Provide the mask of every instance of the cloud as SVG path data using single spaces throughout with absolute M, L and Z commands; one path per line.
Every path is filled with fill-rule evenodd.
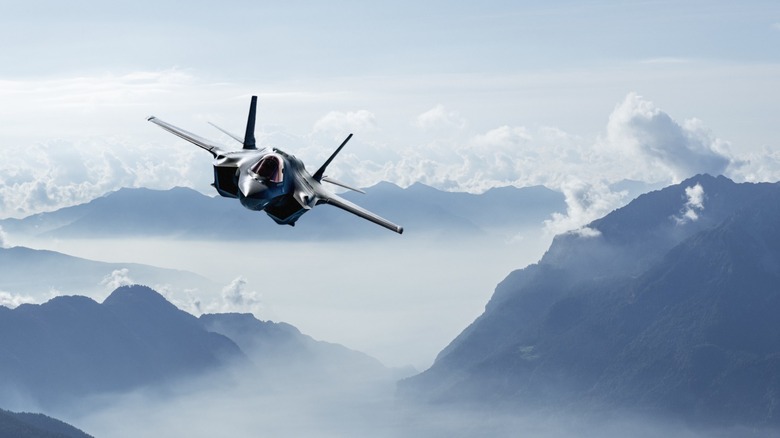
M 197 159 L 195 150 L 171 148 L 159 149 L 147 144 L 133 144 L 128 141 L 115 139 L 110 141 L 94 139 L 75 142 L 60 140 L 40 143 L 24 149 L 8 148 L 8 160 L 0 160 L 0 216 L 20 217 L 86 202 L 122 187 L 141 187 L 167 189 L 176 186 L 196 186 L 208 184 L 208 159 L 204 160 L 202 169 L 194 164 Z
M 763 181 L 780 179 L 780 155 L 775 148 L 740 157 L 727 153 L 728 143 L 717 138 L 697 119 L 678 122 L 633 92 L 613 110 L 602 137 L 585 139 L 556 127 L 509 124 L 470 130 L 471 125 L 459 112 L 439 104 L 412 119 L 420 129 L 409 129 L 409 118 L 402 118 L 408 132 L 387 132 L 374 113 L 367 109 L 352 111 L 314 110 L 312 117 L 323 114 L 314 124 L 303 123 L 296 134 L 275 126 L 269 131 L 258 125 L 258 137 L 264 144 L 279 145 L 315 167 L 324 160 L 348 132 L 359 133 L 358 147 L 347 148 L 329 168 L 331 175 L 353 185 L 367 187 L 386 180 L 405 187 L 418 181 L 445 190 L 481 192 L 496 186 L 544 185 L 555 189 L 573 178 L 594 184 L 631 179 L 654 183 L 676 182 L 697 173 L 726 174 L 738 181 Z M 211 119 L 221 123 L 218 117 L 192 112 L 194 99 L 217 115 L 244 105 L 246 96 L 227 86 L 192 87 L 199 80 L 179 70 L 50 81 L 0 81 L 0 95 L 10 98 L 8 108 L 23 108 L 26 119 L 6 112 L 12 128 L 30 123 L 31 115 L 43 112 L 41 118 L 59 123 L 48 131 L 65 133 L 60 139 L 46 138 L 33 144 L 4 144 L 0 151 L 0 217 L 20 217 L 86 202 L 122 187 L 143 187 L 161 190 L 184 185 L 213 195 L 208 156 L 144 122 L 146 101 L 154 97 L 154 114 L 189 114 L 191 121 L 170 120 L 184 126 Z M 87 127 L 91 134 L 70 132 L 73 126 Z M 26 135 L 39 131 L 34 125 L 20 128 Z M 195 96 L 183 93 L 194 88 L 199 90 Z M 137 140 L 148 134 L 152 141 Z
M 7 235 L 4 231 L 1 225 L 0 228 L 0 248 L 6 248 L 8 245 L 8 240 Z
M 314 132 L 334 133 L 338 139 L 350 132 L 364 131 L 373 129 L 376 125 L 376 118 L 373 112 L 363 109 L 356 111 L 350 112 L 332 111 L 316 121 L 313 128 Z
M 417 116 L 415 120 L 414 125 L 420 128 L 426 129 L 435 128 L 448 128 L 461 129 L 466 126 L 465 118 L 464 120 L 457 111 L 448 111 L 443 105 L 439 104 L 429 110 Z
M 129 276 L 129 269 L 125 268 L 112 271 L 109 275 L 107 275 L 101 280 L 100 285 L 105 286 L 112 291 L 119 287 L 124 286 L 135 284 L 135 283 Z
M 614 192 L 609 189 L 608 185 L 602 182 L 590 183 L 574 179 L 561 185 L 560 190 L 564 193 L 567 206 L 566 214 L 554 213 L 551 218 L 544 222 L 545 232 L 556 234 L 573 231 L 584 237 L 594 237 L 600 234 L 598 230 L 583 226 L 605 215 L 624 204 L 627 193 L 623 191 L 619 192 Z
M 615 109 L 609 117 L 606 138 L 607 148 L 633 159 L 635 167 L 640 167 L 642 163 L 649 161 L 650 165 L 659 166 L 667 171 L 675 182 L 700 173 L 715 175 L 724 174 L 732 159 L 726 155 L 724 150 L 727 146 L 723 141 L 713 137 L 698 119 L 691 119 L 679 124 L 666 113 L 655 107 L 653 103 L 644 99 L 636 93 L 630 93 Z
M 244 277 L 240 276 L 233 280 L 221 290 L 221 294 L 222 302 L 219 310 L 223 312 L 249 312 L 258 315 L 263 310 L 262 295 L 255 291 L 251 291 L 247 290 L 247 281 Z
M 702 186 L 698 183 L 694 186 L 686 187 L 685 189 L 686 201 L 682 210 L 681 211 L 679 216 L 674 217 L 675 221 L 680 225 L 698 220 L 700 212 L 704 210 L 704 200 L 705 194 Z
M 5 291 L 0 291 L 0 306 L 11 308 L 17 307 L 23 304 L 31 304 L 35 303 L 35 299 L 29 296 L 13 294 Z

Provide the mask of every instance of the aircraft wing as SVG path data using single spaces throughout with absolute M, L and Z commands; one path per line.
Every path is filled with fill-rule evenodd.
M 210 152 L 214 156 L 216 157 L 218 153 L 222 152 L 221 146 L 214 142 L 199 136 L 183 129 L 176 127 L 153 116 L 150 116 L 147 120 L 158 125 L 165 130 L 204 149 Z
M 401 234 L 403 233 L 403 227 L 395 224 L 377 215 L 342 198 L 332 193 L 324 193 L 319 196 L 319 203 L 324 203 L 329 204 L 368 220 L 395 232 Z

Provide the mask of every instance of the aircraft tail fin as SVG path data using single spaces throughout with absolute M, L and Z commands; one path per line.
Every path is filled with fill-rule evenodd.
M 243 141 L 243 149 L 256 149 L 256 143 L 254 134 L 255 128 L 256 112 L 257 100 L 257 96 L 252 96 L 251 101 L 245 133 Z
M 321 181 L 324 175 L 324 173 L 327 167 L 335 157 L 352 137 L 353 135 L 351 132 L 347 137 L 329 158 L 325 162 L 313 175 L 313 178 L 317 181 Z

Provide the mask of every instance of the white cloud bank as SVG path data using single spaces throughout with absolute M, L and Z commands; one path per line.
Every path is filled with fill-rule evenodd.
M 780 179 L 780 153 L 774 148 L 741 156 L 731 153 L 729 143 L 716 137 L 699 119 L 679 121 L 636 93 L 629 93 L 608 116 L 605 130 L 598 138 L 588 139 L 552 126 L 526 126 L 508 123 L 481 130 L 470 129 L 471 123 L 456 110 L 439 104 L 406 119 L 406 132 L 382 122 L 384 115 L 371 109 L 323 111 L 299 132 L 286 132 L 284 127 L 258 125 L 258 140 L 296 154 L 311 167 L 316 167 L 350 131 L 357 133 L 352 143 L 328 169 L 332 176 L 363 188 L 386 180 L 405 187 L 418 181 L 445 190 L 480 192 L 496 186 L 544 185 L 566 193 L 569 213 L 550 219 L 547 230 L 578 229 L 594 216 L 629 201 L 621 194 L 607 192 L 609 184 L 626 179 L 665 184 L 679 181 L 697 173 L 724 174 L 738 181 L 772 181 Z M 0 81 L 0 97 L 7 98 L 22 115 L 0 111 L 0 116 L 9 116 L 15 133 L 36 132 L 31 124 L 39 122 L 38 109 L 43 119 L 60 120 L 51 132 L 65 132 L 60 140 L 48 138 L 34 143 L 4 144 L 0 151 L 0 217 L 19 217 L 85 202 L 122 187 L 167 188 L 186 185 L 210 194 L 209 157 L 145 123 L 141 114 L 182 114 L 182 120 L 170 120 L 198 133 L 197 124 L 206 120 L 222 121 L 230 111 L 244 112 L 245 96 L 234 84 L 205 84 L 184 72 L 173 70 L 111 76 L 22 82 Z M 201 108 L 212 113 L 193 115 L 193 108 Z M 123 136 L 102 135 L 107 131 L 129 133 Z M 196 88 L 196 97 L 184 92 Z M 74 135 L 69 125 L 80 126 Z M 285 104 L 276 95 L 275 105 Z M 56 114 L 65 114 L 66 125 Z
M 11 308 L 17 307 L 23 304 L 31 304 L 35 303 L 35 299 L 29 296 L 23 295 L 14 294 L 4 291 L 0 291 L 0 306 Z
M 344 133 L 364 131 L 373 129 L 376 125 L 376 116 L 371 112 L 362 108 L 361 110 L 347 112 L 337 111 L 332 111 L 327 114 L 315 122 L 314 127 L 314 132 L 319 132 L 334 133 L 338 139 Z
M 436 106 L 425 112 L 417 116 L 413 125 L 423 129 L 438 128 L 448 128 L 463 129 L 466 125 L 466 121 L 462 118 L 458 112 L 448 110 L 441 104 L 437 104 Z

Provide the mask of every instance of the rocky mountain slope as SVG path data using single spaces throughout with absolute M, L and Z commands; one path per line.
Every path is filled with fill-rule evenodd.
M 440 403 L 475 403 L 491 406 L 570 407 L 589 410 L 620 408 L 718 424 L 780 425 L 780 257 L 780 184 L 737 184 L 725 178 L 700 175 L 674 186 L 640 196 L 630 204 L 588 225 L 586 229 L 558 236 L 540 262 L 510 274 L 497 288 L 483 314 L 440 353 L 431 369 L 400 384 L 400 391 L 408 397 Z

